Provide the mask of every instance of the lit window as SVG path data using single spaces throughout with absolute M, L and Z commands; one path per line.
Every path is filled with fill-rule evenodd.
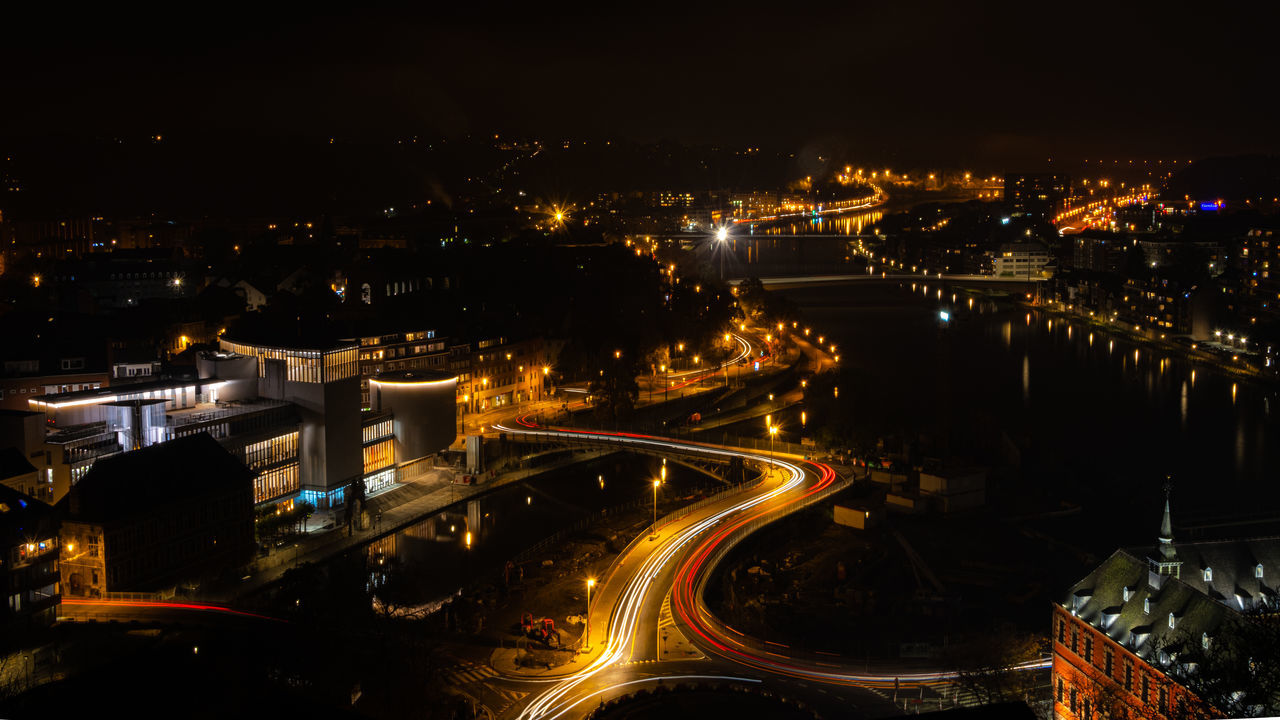
M 1205 582 L 1212 582 L 1212 567 L 1205 567 L 1203 574 L 1203 578 Z

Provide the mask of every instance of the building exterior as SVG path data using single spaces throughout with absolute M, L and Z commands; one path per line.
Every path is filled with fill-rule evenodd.
M 482 412 L 507 405 L 542 399 L 548 391 L 550 370 L 555 354 L 552 347 L 540 338 L 509 342 L 505 337 L 495 337 L 478 341 L 471 350 L 467 363 L 450 364 L 451 371 L 458 372 L 457 398 L 464 414 Z
M 255 551 L 253 501 L 255 473 L 218 444 L 209 433 L 203 432 L 100 460 L 68 494 L 60 533 L 62 589 L 67 597 L 105 597 L 112 592 L 152 592 L 183 582 L 212 576 L 238 568 L 251 560 Z
M 85 359 L 81 357 L 60 358 L 57 366 L 36 359 L 24 360 L 6 360 L 0 378 L 0 409 L 27 410 L 30 399 L 42 395 L 105 387 L 111 382 L 107 372 L 87 370 Z
M 56 618 L 60 589 L 59 585 L 58 532 L 53 507 L 5 485 L 0 485 L 0 588 L 6 599 L 0 609 L 0 627 L 8 632 L 52 623 Z
M 425 329 L 412 331 L 361 336 L 350 340 L 359 344 L 361 408 L 369 410 L 373 407 L 369 390 L 369 379 L 384 372 L 447 370 L 449 366 L 450 353 L 445 339 L 438 337 L 435 330 Z
M 1086 577 L 1072 587 L 1052 612 L 1053 656 L 1052 679 L 1055 717 L 1076 720 L 1110 717 L 1149 718 L 1153 720 L 1183 717 L 1193 708 L 1205 708 L 1198 698 L 1173 678 L 1196 672 L 1195 659 L 1202 653 L 1211 651 L 1235 626 L 1232 620 L 1252 611 L 1275 612 L 1278 600 L 1274 579 L 1280 572 L 1280 537 L 1175 544 L 1167 499 L 1159 535 L 1155 547 L 1118 550 Z
M 1240 240 L 1240 249 L 1238 261 L 1242 276 L 1242 294 L 1250 300 L 1249 305 L 1260 313 L 1273 317 L 1280 317 L 1280 238 L 1274 226 L 1251 227 Z
M 985 469 L 975 468 L 940 467 L 921 471 L 919 475 L 919 488 L 921 497 L 929 502 L 938 510 L 944 513 L 960 512 L 985 506 L 987 473 Z
M 455 413 L 457 377 L 447 372 L 421 371 L 398 371 L 380 375 L 370 381 L 376 410 L 391 417 L 393 442 L 395 464 L 403 466 L 434 455 L 450 446 L 456 437 Z M 366 473 L 369 470 L 366 456 Z
M 1115 272 L 1123 266 L 1126 249 L 1126 236 L 1120 234 L 1094 230 L 1087 230 L 1071 236 L 1072 250 L 1072 266 L 1077 269 L 1110 273 Z
M 1026 243 L 1014 243 L 1002 245 L 994 260 L 994 274 L 999 277 L 1030 278 L 1041 278 L 1051 276 L 1053 256 L 1046 247 L 1038 243 L 1030 242 Z
M 192 296 L 197 289 L 187 276 L 187 267 L 180 250 L 156 249 L 117 250 L 110 252 L 95 252 L 80 259 L 61 262 L 47 280 L 60 298 L 69 298 L 80 292 L 87 293 L 99 306 L 114 308 L 136 307 L 145 299 L 170 299 Z
M 0 483 L 28 496 L 35 497 L 46 489 L 45 484 L 34 466 L 17 447 L 0 447 Z
M 1062 208 L 1065 201 L 1071 194 L 1071 184 L 1069 176 L 1054 174 L 1009 174 L 1004 177 L 1004 201 L 1009 207 L 1011 214 L 1037 217 L 1047 220 L 1051 218 Z
M 257 395 L 263 398 L 285 401 L 295 406 L 300 417 L 301 427 L 298 442 L 299 476 L 302 498 L 319 508 L 342 506 L 346 487 L 363 476 L 360 388 L 358 345 L 349 342 L 317 343 L 314 348 L 283 347 L 225 338 L 220 341 L 223 352 L 256 359 Z

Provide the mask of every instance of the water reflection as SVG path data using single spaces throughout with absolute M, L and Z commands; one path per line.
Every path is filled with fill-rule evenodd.
M 1022 385 L 1023 399 L 1025 403 L 1030 401 L 1030 360 L 1029 355 L 1024 354 L 1022 366 Z
M 1088 342 L 1072 346 L 1074 331 L 1070 323 L 1005 301 L 979 299 L 974 305 L 980 312 L 961 312 L 944 333 L 938 333 L 935 293 L 924 294 L 908 280 L 900 288 L 867 286 L 787 290 L 814 327 L 831 333 L 864 375 L 860 381 L 871 387 L 892 388 L 894 401 L 913 409 L 908 418 L 895 418 L 905 436 L 925 435 L 944 418 L 941 397 L 950 402 L 951 451 L 982 459 L 985 449 L 1009 441 L 1018 446 L 1020 463 L 1014 471 L 1031 483 L 1056 478 L 1123 500 L 1115 508 L 1149 499 L 1149 484 L 1173 472 L 1189 513 L 1229 512 L 1243 507 L 1280 508 L 1280 484 L 1270 481 L 1280 469 L 1280 444 L 1270 442 L 1270 397 L 1274 391 L 1191 364 L 1179 356 L 1143 346 L 1094 326 L 1087 328 Z M 919 358 L 941 356 L 940 337 L 946 337 L 949 364 L 932 383 L 919 383 Z M 1032 364 L 1037 373 L 1043 392 L 1030 393 Z M 1234 482 L 1236 493 L 1220 493 L 1222 482 Z M 991 436 L 972 426 L 981 421 L 993 427 Z M 868 428 L 886 436 L 896 430 Z
M 504 566 L 525 549 L 562 530 L 597 516 L 602 510 L 620 511 L 631 506 L 648 507 L 653 479 L 666 469 L 663 493 L 672 498 L 696 496 L 698 489 L 715 485 L 709 477 L 674 462 L 663 467 L 659 458 L 622 454 L 567 468 L 528 482 L 506 486 L 486 495 L 454 504 L 367 544 L 364 549 L 372 583 L 379 586 L 391 572 L 413 578 L 413 592 L 423 604 L 446 596 L 471 579 Z

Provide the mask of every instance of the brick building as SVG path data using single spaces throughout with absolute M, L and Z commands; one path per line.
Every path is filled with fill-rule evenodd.
M 1196 660 L 1225 640 L 1245 612 L 1273 613 L 1277 606 L 1277 579 L 1280 575 L 1280 537 L 1175 544 L 1167 498 L 1158 542 L 1154 548 L 1120 549 L 1072 588 L 1060 604 L 1054 604 L 1052 621 L 1054 717 L 1075 720 L 1093 720 L 1097 718 L 1148 718 L 1154 720 L 1192 716 L 1205 709 L 1199 699 L 1175 679 L 1197 672 Z

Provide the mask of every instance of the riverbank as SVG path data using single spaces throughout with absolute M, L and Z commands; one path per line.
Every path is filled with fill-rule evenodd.
M 1223 356 L 1207 351 L 1203 343 L 1194 342 L 1189 346 L 1174 342 L 1174 336 L 1162 336 L 1149 331 L 1136 330 L 1121 322 L 1107 321 L 1093 313 L 1062 303 L 1040 303 L 1019 301 L 1019 305 L 1028 309 L 1072 322 L 1078 322 L 1091 329 L 1132 343 L 1154 348 L 1188 363 L 1234 377 L 1273 387 L 1280 387 L 1280 375 L 1265 368 L 1256 366 L 1244 355 Z M 1240 359 L 1231 360 L 1227 357 L 1236 357 Z

